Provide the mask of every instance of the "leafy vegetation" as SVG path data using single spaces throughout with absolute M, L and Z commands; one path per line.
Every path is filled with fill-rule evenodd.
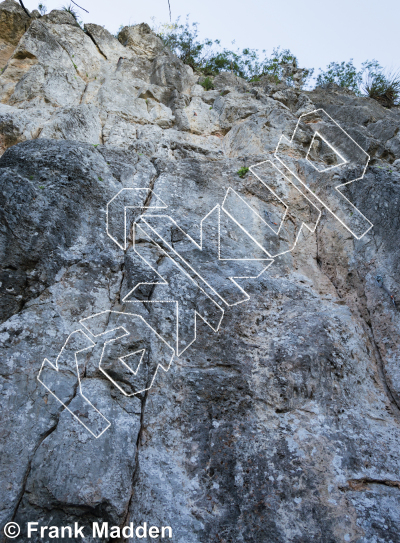
M 242 167 L 238 170 L 237 174 L 243 179 L 247 173 L 248 173 L 249 169 L 248 167 Z
M 390 108 L 400 104 L 400 75 L 397 73 L 385 73 L 382 71 L 368 76 L 364 84 L 363 90 L 369 97 L 374 99 L 384 106 Z
M 239 76 L 251 81 L 258 81 L 264 76 L 269 76 L 274 82 L 284 81 L 290 85 L 294 85 L 294 75 L 298 68 L 298 59 L 287 49 L 274 48 L 271 56 L 265 55 L 265 50 L 260 54 L 258 50 L 248 48 L 234 50 L 221 47 L 220 40 L 199 39 L 198 23 L 190 23 L 187 16 L 185 24 L 180 23 L 180 19 L 171 24 L 164 24 L 156 26 L 153 19 L 153 29 L 170 49 L 186 64 L 192 67 L 195 72 L 200 73 L 207 77 L 214 76 L 223 71 L 230 71 Z M 314 70 L 302 70 L 303 86 Z
M 320 73 L 317 78 L 316 83 L 317 86 L 325 87 L 330 84 L 334 83 L 342 87 L 348 88 L 358 95 L 362 95 L 361 88 L 363 77 L 368 73 L 374 73 L 383 70 L 376 60 L 363 62 L 360 71 L 353 65 L 353 58 L 348 61 L 339 63 L 335 62 L 330 63 L 325 71 L 320 69 Z
M 316 81 L 317 86 L 325 87 L 332 83 L 351 90 L 358 96 L 368 96 L 376 100 L 386 107 L 392 107 L 399 104 L 400 92 L 400 75 L 397 73 L 386 73 L 382 67 L 376 60 L 366 61 L 361 65 L 361 69 L 357 70 L 353 63 L 353 58 L 350 61 L 341 63 L 333 62 L 328 65 L 325 71 L 321 70 Z
M 224 71 L 229 71 L 251 82 L 256 82 L 262 79 L 276 83 L 283 82 L 290 86 L 296 86 L 302 88 L 310 85 L 314 69 L 300 69 L 297 57 L 288 49 L 274 48 L 270 56 L 266 55 L 264 49 L 261 53 L 257 50 L 248 48 L 234 50 L 221 47 L 220 40 L 200 39 L 199 34 L 198 23 L 190 23 L 187 16 L 185 23 L 181 23 L 179 17 L 175 23 L 156 25 L 153 18 L 153 29 L 170 49 L 186 64 L 192 67 L 195 72 L 204 76 L 201 83 L 207 91 L 212 88 L 212 77 Z M 330 84 L 335 84 L 353 91 L 358 96 L 368 96 L 376 100 L 386 107 L 392 107 L 399 104 L 400 94 L 400 74 L 386 74 L 377 60 L 366 60 L 358 70 L 351 59 L 347 62 L 331 62 L 325 70 L 321 70 L 315 81 L 316 86 L 326 87 Z
M 42 16 L 46 14 L 47 12 L 47 8 L 44 4 L 40 3 L 39 3 L 37 8 L 39 12 Z
M 73 16 L 76 21 L 78 21 L 78 13 L 72 5 L 73 4 L 69 4 L 69 6 L 62 6 L 62 11 L 65 11 L 69 13 Z
M 214 87 L 212 79 L 209 77 L 207 77 L 200 81 L 200 83 L 206 91 L 214 89 Z

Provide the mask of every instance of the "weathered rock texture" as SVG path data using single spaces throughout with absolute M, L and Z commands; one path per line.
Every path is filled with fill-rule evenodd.
M 120 525 L 172 526 L 174 543 L 238 542 L 249 543 L 394 543 L 400 541 L 400 270 L 399 260 L 400 112 L 337 88 L 305 92 L 266 82 L 250 84 L 226 72 L 214 79 L 215 90 L 205 91 L 193 71 L 168 51 L 146 25 L 124 28 L 118 40 L 101 27 L 87 24 L 84 31 L 60 11 L 30 22 L 14 0 L 0 3 L 0 68 L 0 229 L 0 324 L 2 421 L 0 526 L 12 520 L 24 527 L 18 541 L 26 541 L 25 523 L 90 526 L 93 521 Z M 197 340 L 173 361 L 169 372 L 159 370 L 150 391 L 127 398 L 99 369 L 100 342 L 76 358 L 82 391 L 112 424 L 97 440 L 69 412 L 86 421 L 77 374 L 61 366 L 65 410 L 37 379 L 44 357 L 54 363 L 69 334 L 80 328 L 79 320 L 109 310 L 99 329 L 111 339 L 125 312 L 138 313 L 172 343 L 176 326 L 174 307 L 156 300 L 176 298 L 181 306 L 182 351 L 192 340 L 194 312 L 212 321 L 216 301 L 226 310 L 218 333 L 197 317 Z M 279 236 L 271 237 L 270 226 L 280 221 L 285 209 L 250 172 L 240 179 L 238 170 L 273 158 L 281 134 L 291 137 L 300 116 L 321 107 L 372 157 L 364 178 L 343 188 L 345 195 L 374 226 L 362 239 L 357 239 L 318 202 L 319 184 L 302 194 L 282 176 L 275 179 L 275 192 L 290 208 Z M 216 290 L 239 301 L 241 294 L 228 277 L 244 273 L 241 260 L 209 267 L 179 227 L 199 241 L 199 222 L 218 204 L 222 205 L 229 186 L 264 219 L 246 225 L 260 243 L 271 243 L 270 254 L 292 249 L 280 257 L 257 279 L 241 282 L 251 299 L 227 308 L 210 288 L 206 294 L 171 259 L 174 250 L 200 265 Z M 127 214 L 129 225 L 140 215 L 168 214 L 178 223 L 163 222 L 162 239 L 149 240 L 149 227 L 134 231 L 136 247 L 119 248 L 106 234 L 106 204 L 123 188 L 152 189 L 137 193 L 137 206 Z M 224 215 L 222 258 L 265 258 L 265 254 L 234 221 Z M 300 123 L 298 137 L 282 154 L 301 177 L 310 165 L 305 156 L 314 134 L 312 124 Z M 323 143 L 314 142 L 311 160 L 321 168 L 334 164 L 337 159 Z M 107 367 L 115 382 L 129 394 L 139 386 L 109 360 Z M 315 221 L 315 206 L 323 212 L 315 232 L 304 230 L 295 246 L 298 224 Z M 67 357 L 86 347 L 82 333 L 67 349 Z M 151 355 L 142 362 L 150 377 L 155 348 L 146 344 Z M 349 180 L 339 167 L 331 173 L 336 185 Z M 162 211 L 147 209 L 159 197 L 168 208 Z M 147 285 L 160 273 L 170 284 Z M 141 337 L 125 346 L 142 350 Z M 233 216 L 239 212 L 238 199 L 231 201 Z M 215 242 L 215 221 L 207 232 Z M 153 266 L 153 270 L 138 257 L 139 252 Z M 384 290 L 375 279 L 382 275 Z
M 19 41 L 27 29 L 31 21 L 19 4 L 18 4 L 13 0 L 6 0 L 1 4 L 0 17 L 0 70 L 4 70 L 3 69 Z

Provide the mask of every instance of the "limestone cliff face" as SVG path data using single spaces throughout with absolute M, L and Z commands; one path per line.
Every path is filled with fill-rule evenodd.
M 196 74 L 167 50 L 146 24 L 124 28 L 117 40 L 102 27 L 90 23 L 83 31 L 67 13 L 57 12 L 30 20 L 13 0 L 0 3 L 0 189 L 0 346 L 2 419 L 0 526 L 12 520 L 24 527 L 18 541 L 27 541 L 25 523 L 90 526 L 93 521 L 120 525 L 172 526 L 175 543 L 231 542 L 256 543 L 399 542 L 400 538 L 400 268 L 399 261 L 400 112 L 338 88 L 304 92 L 266 81 L 250 84 L 227 72 L 214 78 L 214 90 L 204 91 Z M 241 177 L 236 173 L 244 167 L 253 167 Z M 129 333 L 121 339 L 121 326 Z

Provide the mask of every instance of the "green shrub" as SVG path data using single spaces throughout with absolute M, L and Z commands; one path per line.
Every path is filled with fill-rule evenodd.
M 47 10 L 47 8 L 44 4 L 40 3 L 39 3 L 37 8 L 40 13 L 42 16 L 46 14 Z
M 348 88 L 357 94 L 361 94 L 359 88 L 361 83 L 364 70 L 357 70 L 353 63 L 353 58 L 349 61 L 340 63 L 334 62 L 329 63 L 325 72 L 321 69 L 316 81 L 316 86 L 325 87 L 331 83 L 334 83 L 342 87 Z
M 380 73 L 370 74 L 368 75 L 363 88 L 366 95 L 380 103 L 383 107 L 391 108 L 400 103 L 400 75 L 397 73 L 384 73 L 382 70 Z
M 361 69 L 357 70 L 353 63 L 353 58 L 350 61 L 341 63 L 333 62 L 328 65 L 325 71 L 321 70 L 316 81 L 317 86 L 325 87 L 331 83 L 334 83 L 342 87 L 351 89 L 357 96 L 367 96 L 376 100 L 384 106 L 389 108 L 398 104 L 400 96 L 400 77 L 399 73 L 386 73 L 380 64 L 376 60 L 366 61 L 361 65 Z
M 362 83 L 365 78 L 369 79 L 374 76 L 382 73 L 383 69 L 378 62 L 375 60 L 363 62 L 359 70 L 353 65 L 353 58 L 348 61 L 339 63 L 335 62 L 330 63 L 325 71 L 320 69 L 320 73 L 317 78 L 316 82 L 316 86 L 325 87 L 331 83 L 334 83 L 344 88 L 348 88 L 360 96 L 363 95 Z
M 214 87 L 212 79 L 210 77 L 206 77 L 203 81 L 200 82 L 200 85 L 207 91 L 214 89 Z
M 174 24 L 163 24 L 156 26 L 153 18 L 153 29 L 163 41 L 166 46 L 186 64 L 192 67 L 194 71 L 199 72 L 206 76 L 214 76 L 223 71 L 229 71 L 245 79 L 256 81 L 262 76 L 269 75 L 274 77 L 276 81 L 285 80 L 289 85 L 293 85 L 293 69 L 298 69 L 298 59 L 287 49 L 274 48 L 270 57 L 266 56 L 264 51 L 260 54 L 258 50 L 248 48 L 233 50 L 221 47 L 220 40 L 205 39 L 201 41 L 198 36 L 198 23 L 190 23 L 187 16 L 185 24 L 181 24 L 179 17 Z M 313 70 L 303 70 L 303 85 L 311 77 Z
M 233 50 L 221 47 L 220 40 L 199 39 L 198 23 L 190 23 L 188 15 L 183 25 L 178 17 L 175 23 L 156 25 L 153 17 L 153 29 L 163 41 L 166 46 L 186 64 L 192 67 L 195 72 L 203 74 L 205 78 L 201 84 L 207 90 L 214 88 L 205 85 L 212 85 L 211 76 L 215 76 L 222 72 L 229 71 L 253 83 L 261 81 L 270 82 L 276 84 L 282 82 L 290 86 L 301 87 L 308 86 L 314 69 L 300 69 L 297 57 L 288 49 L 274 48 L 270 56 L 266 55 L 264 49 L 261 53 L 257 50 L 248 48 Z M 331 62 L 325 70 L 320 69 L 320 73 L 316 79 L 316 86 L 324 87 L 333 83 L 351 90 L 359 96 L 369 96 L 387 107 L 392 107 L 398 103 L 400 90 L 400 75 L 384 74 L 383 69 L 376 60 L 365 61 L 358 70 L 351 59 L 347 62 Z
M 243 179 L 247 173 L 248 173 L 249 169 L 248 167 L 242 167 L 238 170 L 237 174 Z

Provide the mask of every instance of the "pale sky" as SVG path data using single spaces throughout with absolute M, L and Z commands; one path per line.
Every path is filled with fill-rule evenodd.
M 247 47 L 271 52 L 274 47 L 288 48 L 298 57 L 300 66 L 310 68 L 325 67 L 331 61 L 348 61 L 351 57 L 358 66 L 365 60 L 375 59 L 391 70 L 400 68 L 400 0 L 386 0 L 382 3 L 372 0 L 337 0 L 330 2 L 323 0 L 290 0 L 269 2 L 265 0 L 171 0 L 172 22 L 180 15 L 182 21 L 190 13 L 190 21 L 199 23 L 200 37 L 205 38 L 220 39 L 223 46 L 231 47 L 231 42 L 235 39 L 235 47 Z M 161 23 L 169 21 L 168 0 L 148 0 L 139 2 L 130 0 L 77 0 L 78 4 L 87 9 L 89 14 L 77 9 L 83 22 L 103 25 L 114 34 L 121 25 L 146 22 L 152 25 L 151 16 Z M 42 0 L 49 11 L 68 4 L 68 0 Z M 37 8 L 38 0 L 23 0 L 29 10 Z

